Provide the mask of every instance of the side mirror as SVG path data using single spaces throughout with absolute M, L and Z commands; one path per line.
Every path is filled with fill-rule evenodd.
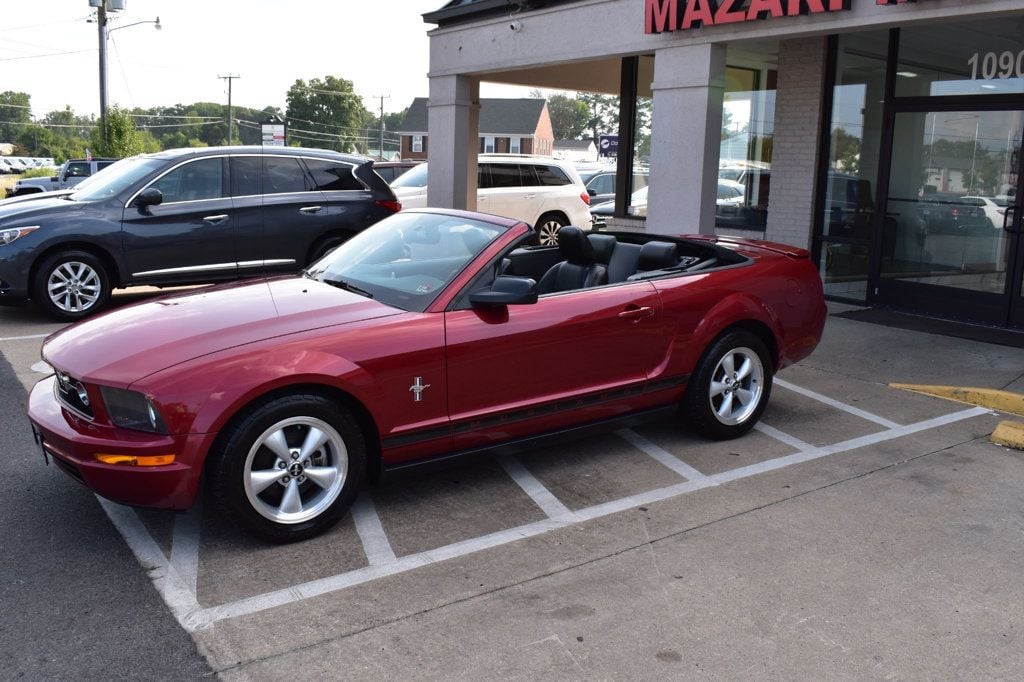
M 158 189 L 151 187 L 142 191 L 136 198 L 134 204 L 137 207 L 141 209 L 147 207 L 161 204 L 163 200 L 162 192 Z
M 490 289 L 474 292 L 469 295 L 469 302 L 475 306 L 498 306 L 522 304 L 534 304 L 538 301 L 537 284 L 533 278 L 509 276 L 497 276 Z
M 594 189 L 589 188 L 588 187 L 587 192 L 589 196 L 593 197 L 597 196 L 597 191 Z

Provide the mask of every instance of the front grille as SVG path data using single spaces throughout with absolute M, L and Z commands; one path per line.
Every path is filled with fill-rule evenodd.
M 73 411 L 91 420 L 95 417 L 83 384 L 60 370 L 56 371 L 55 392 L 58 401 Z

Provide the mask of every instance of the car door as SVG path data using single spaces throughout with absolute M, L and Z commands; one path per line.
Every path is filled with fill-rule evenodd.
M 308 220 L 301 223 L 302 237 L 309 246 L 310 252 L 319 252 L 321 247 L 339 244 L 354 234 L 361 231 L 380 217 L 375 193 L 356 177 L 354 165 L 338 159 L 303 157 L 310 179 L 311 177 L 313 190 L 321 193 L 324 201 L 324 210 L 311 213 L 307 210 L 305 216 Z M 387 191 L 382 185 L 378 191 Z M 314 258 L 320 254 L 312 253 Z
M 523 208 L 529 188 L 523 187 L 523 180 L 519 164 L 513 163 L 491 163 L 486 163 L 488 176 L 486 186 L 478 192 L 478 206 L 479 210 L 492 214 L 532 223 L 536 216 L 527 217 Z
M 235 277 L 237 271 L 232 224 L 232 205 L 227 192 L 226 157 L 205 157 L 178 164 L 151 182 L 146 187 L 160 190 L 163 197 L 161 204 L 139 208 L 131 199 L 123 212 L 122 229 L 122 242 L 130 279 L 136 283 L 168 283 L 215 280 Z
M 233 204 L 240 215 L 236 228 L 239 269 L 243 275 L 270 272 L 295 271 L 307 264 L 313 243 L 328 221 L 327 204 L 322 193 L 312 189 L 312 183 L 300 158 L 295 156 L 265 154 L 260 156 L 242 156 L 232 159 L 232 171 L 239 173 L 239 180 L 232 182 Z M 258 183 L 253 181 L 254 164 L 258 159 L 260 166 Z
M 541 296 L 536 304 L 487 309 L 454 310 L 446 313 L 449 407 L 456 450 L 478 447 L 579 423 L 616 416 L 642 403 L 645 382 L 668 354 L 669 341 L 659 296 L 651 282 L 632 282 L 623 284 Z

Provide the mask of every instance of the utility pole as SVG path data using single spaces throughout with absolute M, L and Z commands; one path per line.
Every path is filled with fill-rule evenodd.
M 97 150 L 100 154 L 108 155 L 107 146 L 107 104 L 108 100 L 107 93 L 107 56 L 106 52 L 107 38 L 107 12 L 104 1 L 97 6 L 97 18 L 99 45 L 99 83 L 100 105 L 100 137 L 104 150 Z
M 384 99 L 390 99 L 390 95 L 375 95 L 372 97 L 380 99 L 380 121 L 379 144 L 379 154 L 381 161 L 385 160 L 384 155 L 384 135 L 385 131 L 384 114 Z
M 228 130 L 228 144 L 229 146 L 233 144 L 233 127 L 232 88 L 233 80 L 241 77 L 236 74 L 229 74 L 217 77 L 223 80 L 226 80 L 228 84 L 228 114 L 227 118 Z

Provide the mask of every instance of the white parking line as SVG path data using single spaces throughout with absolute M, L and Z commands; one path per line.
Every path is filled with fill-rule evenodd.
M 20 336 L 6 337 L 0 337 L 0 342 L 24 340 L 37 339 L 45 338 L 51 335 L 52 332 L 50 333 L 31 335 Z
M 701 481 L 707 479 L 707 476 L 662 448 L 642 436 L 631 429 L 616 430 L 616 434 L 649 456 L 689 481 Z
M 515 458 L 511 456 L 503 456 L 499 460 L 502 466 L 509 475 L 550 519 L 557 519 L 571 514 L 571 511 Z
M 200 543 L 201 501 L 198 498 L 196 504 L 186 512 L 178 514 L 175 518 L 172 535 L 172 543 L 170 557 L 170 564 L 180 576 L 186 588 L 196 597 L 197 591 Z
M 836 400 L 802 387 L 790 383 L 776 377 L 773 381 L 774 385 L 779 386 L 788 390 L 792 391 L 864 419 L 878 424 L 890 429 L 900 428 L 900 424 L 858 408 Z
M 359 496 L 354 503 L 351 511 L 356 530 L 363 545 L 364 551 L 371 566 L 390 564 L 396 560 L 396 556 L 383 528 L 378 514 L 373 503 L 368 494 L 364 493 Z
M 778 441 L 790 446 L 799 451 L 810 451 L 816 448 L 814 446 L 764 423 L 756 423 L 754 429 Z
M 863 436 L 832 445 L 819 447 L 710 476 L 704 475 L 678 460 L 675 465 L 689 469 L 694 478 L 671 486 L 630 496 L 571 512 L 515 459 L 502 460 L 506 470 L 551 518 L 406 556 L 396 558 L 370 500 L 360 497 L 353 508 L 355 523 L 371 564 L 366 567 L 212 607 L 200 608 L 194 592 L 188 589 L 188 579 L 180 574 L 174 561 L 168 562 L 132 509 L 101 500 L 102 505 L 140 562 L 149 572 L 158 590 L 183 628 L 190 632 L 207 627 L 221 620 L 251 614 L 404 572 L 433 563 L 463 556 L 622 511 L 800 463 L 873 445 L 989 413 L 985 408 L 972 408 L 944 416 Z M 677 459 L 654 445 L 652 451 L 661 451 L 659 462 L 666 457 Z M 192 539 L 182 527 L 180 534 L 187 544 Z M 186 543 L 185 556 L 192 556 Z M 172 557 L 179 556 L 173 547 Z

